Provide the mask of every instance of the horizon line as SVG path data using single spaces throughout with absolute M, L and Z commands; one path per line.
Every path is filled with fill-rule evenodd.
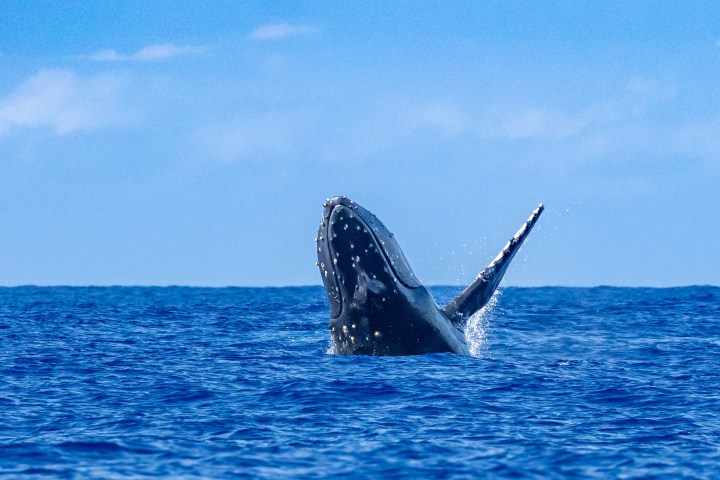
M 0 285 L 2 289 L 23 288 L 183 288 L 216 289 L 235 288 L 244 289 L 270 289 L 293 288 L 324 288 L 322 284 L 300 284 L 278 285 L 205 285 L 183 284 L 17 284 L 13 285 Z M 500 287 L 500 289 L 515 288 L 521 289 L 538 288 L 558 288 L 581 289 L 604 288 L 639 288 L 664 289 L 702 287 L 720 288 L 720 285 L 708 284 L 692 284 L 657 286 L 649 285 L 615 285 L 611 284 L 577 285 L 545 284 L 547 285 L 508 285 Z M 446 284 L 431 284 L 424 287 L 429 288 L 466 288 L 466 286 Z

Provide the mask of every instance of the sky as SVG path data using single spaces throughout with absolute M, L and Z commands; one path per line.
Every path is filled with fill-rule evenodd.
M 506 285 L 631 286 L 720 285 L 720 5 L 716 2 L 425 2 L 367 1 L 259 2 L 213 1 L 34 2 L 0 1 L 0 285 L 133 285 L 268 286 L 320 284 L 313 244 L 325 197 L 346 195 L 375 213 L 393 231 L 420 280 L 427 284 L 465 285 L 501 250 L 539 202 L 546 204 L 545 213 L 506 274 Z

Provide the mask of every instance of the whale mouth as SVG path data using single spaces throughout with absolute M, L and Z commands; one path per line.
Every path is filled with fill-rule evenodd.
M 336 318 L 341 314 L 343 307 L 343 287 L 350 287 L 344 283 L 352 275 L 364 275 L 370 278 L 384 278 L 390 276 L 409 289 L 418 288 L 420 284 L 393 235 L 372 213 L 356 203 L 344 197 L 335 197 L 325 202 L 323 214 L 318 236 L 318 263 L 331 307 L 331 317 Z

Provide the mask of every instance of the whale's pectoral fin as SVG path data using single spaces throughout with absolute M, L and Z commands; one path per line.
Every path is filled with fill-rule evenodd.
M 529 218 L 493 261 L 478 275 L 477 279 L 456 298 L 446 306 L 443 310 L 454 323 L 463 323 L 474 313 L 486 305 L 499 285 L 511 261 L 537 221 L 545 207 L 541 204 L 534 210 Z

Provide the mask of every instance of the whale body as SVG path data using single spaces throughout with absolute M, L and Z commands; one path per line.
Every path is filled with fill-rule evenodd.
M 374 214 L 346 197 L 340 196 L 326 200 L 316 242 L 319 268 L 330 307 L 330 333 L 334 343 L 334 352 L 340 354 L 389 355 L 414 355 L 438 352 L 469 353 L 464 329 L 468 318 L 483 307 L 491 299 L 512 259 L 537 221 L 544 208 L 542 204 L 536 208 L 528 219 L 497 256 L 460 295 L 443 308 L 438 307 L 428 290 L 419 282 L 393 235 Z

